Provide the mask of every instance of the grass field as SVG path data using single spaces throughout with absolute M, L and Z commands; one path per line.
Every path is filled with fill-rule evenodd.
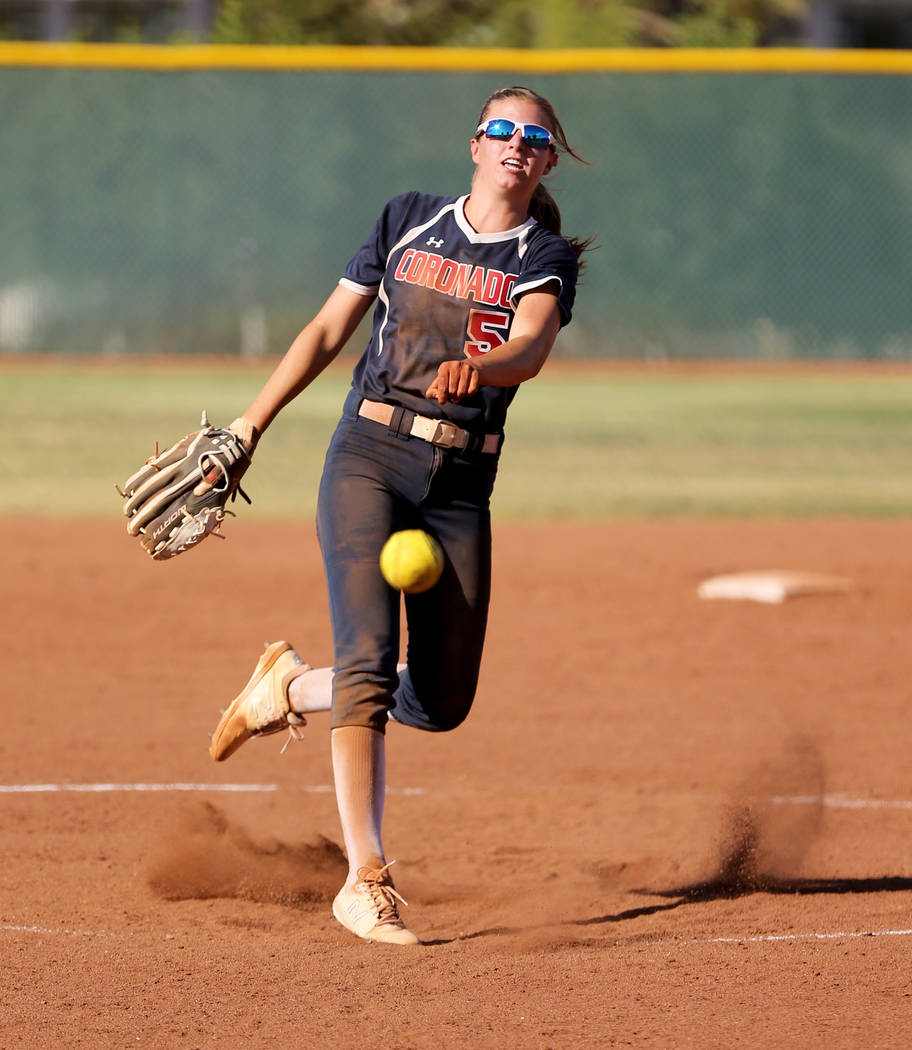
M 589 518 L 666 515 L 902 515 L 912 512 L 912 371 L 826 366 L 795 369 L 562 366 L 556 362 L 520 391 L 511 411 L 494 505 L 499 518 Z M 31 364 L 8 361 L 0 366 L 5 408 L 0 428 L 0 506 L 3 514 L 101 516 L 120 512 L 114 484 L 132 472 L 158 441 L 162 447 L 196 427 L 202 407 L 214 422 L 227 422 L 247 406 L 274 362 L 251 365 L 204 361 L 156 364 L 145 362 Z M 250 514 L 262 521 L 312 515 L 323 454 L 349 382 L 350 361 L 325 374 L 275 422 L 263 443 L 247 486 L 256 504 Z

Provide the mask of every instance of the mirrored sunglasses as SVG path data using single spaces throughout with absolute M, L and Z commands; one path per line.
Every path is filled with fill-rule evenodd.
M 545 128 L 536 124 L 515 122 L 505 118 L 494 118 L 485 121 L 479 125 L 476 131 L 476 136 L 483 133 L 489 138 L 502 141 L 509 141 L 519 129 L 522 142 L 527 147 L 539 149 L 554 145 L 554 136 Z

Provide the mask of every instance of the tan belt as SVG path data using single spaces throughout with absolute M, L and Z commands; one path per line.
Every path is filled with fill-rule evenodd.
M 431 418 L 415 414 L 408 434 L 441 447 L 464 449 L 469 443 L 473 436 L 470 432 L 448 421 Z M 360 405 L 358 415 L 378 423 L 389 426 L 396 408 L 385 403 L 363 399 Z M 480 449 L 484 453 L 497 453 L 500 442 L 500 434 L 486 434 Z

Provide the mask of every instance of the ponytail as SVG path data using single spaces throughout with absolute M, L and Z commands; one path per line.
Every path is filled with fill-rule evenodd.
M 533 195 L 529 208 L 529 215 L 550 231 L 564 238 L 575 253 L 581 272 L 585 264 L 581 259 L 582 254 L 586 251 L 591 249 L 593 238 L 582 239 L 563 235 L 561 227 L 561 214 L 556 202 L 548 190 L 539 182 Z

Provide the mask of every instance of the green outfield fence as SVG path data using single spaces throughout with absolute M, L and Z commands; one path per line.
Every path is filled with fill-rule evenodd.
M 582 51 L 0 44 L 0 353 L 279 353 L 328 292 L 388 197 L 409 188 L 460 194 L 472 176 L 467 144 L 482 100 L 493 88 L 524 82 L 553 99 L 586 168 L 565 157 L 550 178 L 569 233 L 597 237 L 579 294 L 576 321 L 561 336 L 560 355 L 636 358 L 783 358 L 910 359 L 912 351 L 912 53 L 894 52 L 594 50 Z

